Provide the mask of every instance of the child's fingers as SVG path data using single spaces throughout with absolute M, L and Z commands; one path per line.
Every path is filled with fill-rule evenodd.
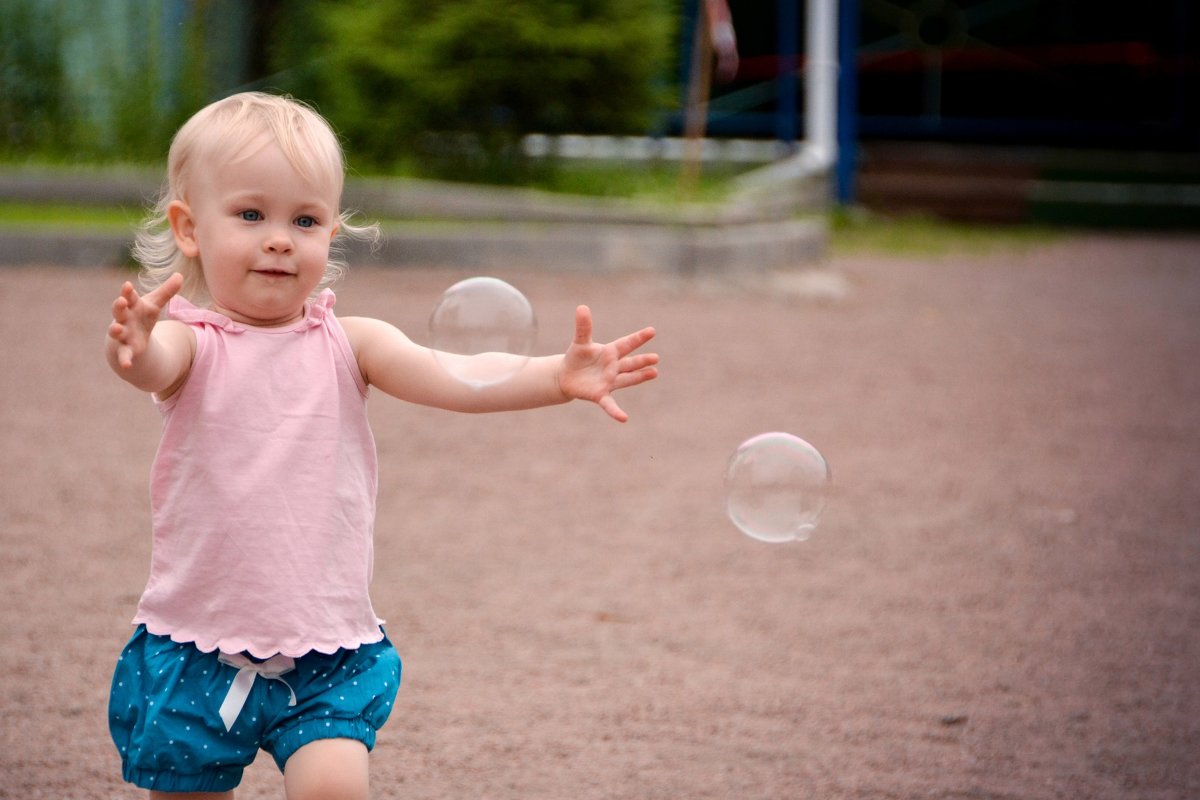
M 619 406 L 610 394 L 602 397 L 597 401 L 598 405 L 612 418 L 618 422 L 624 423 L 628 421 L 628 416 Z
M 655 337 L 657 331 L 652 327 L 648 327 L 639 331 L 627 335 L 613 342 L 622 357 L 636 350 Z
M 114 320 L 123 321 L 127 318 L 128 311 L 130 307 L 129 301 L 123 293 L 114 300 L 112 307 L 112 313 Z
M 622 358 L 619 362 L 619 371 L 623 373 L 635 371 L 658 364 L 659 358 L 658 353 L 648 353 Z
M 590 310 L 586 305 L 581 305 L 576 308 L 575 323 L 575 330 L 574 343 L 578 345 L 588 345 L 592 343 L 593 326 L 593 322 Z
M 107 332 L 109 337 L 118 342 L 116 353 L 117 363 L 124 368 L 128 368 L 132 366 L 133 360 L 133 347 L 123 342 L 127 329 L 121 323 L 114 321 L 110 326 Z
M 629 388 L 654 379 L 658 377 L 658 371 L 654 366 L 650 366 L 636 370 L 620 373 L 614 381 L 613 390 Z
M 126 345 L 120 345 L 117 349 L 117 362 L 120 367 L 127 369 L 132 367 L 133 363 L 133 351 L 131 347 Z
M 173 297 L 180 291 L 183 283 L 183 276 L 179 273 L 174 273 L 165 281 L 143 297 L 161 308 Z

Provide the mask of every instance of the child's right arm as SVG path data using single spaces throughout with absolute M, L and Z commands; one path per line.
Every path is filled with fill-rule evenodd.
M 154 393 L 161 399 L 168 397 L 184 382 L 190 369 L 195 349 L 195 336 L 189 327 L 173 320 L 159 321 L 160 312 L 182 286 L 182 276 L 176 273 L 154 290 L 139 296 L 130 282 L 126 282 L 112 307 L 113 319 L 106 336 L 106 357 L 110 366 L 118 376 L 140 389 Z
M 635 352 L 655 336 L 655 329 L 648 327 L 605 344 L 592 341 L 593 327 L 591 311 L 585 306 L 577 307 L 575 338 L 564 354 L 531 358 L 511 379 L 475 390 L 440 368 L 432 350 L 416 344 L 394 326 L 378 320 L 359 317 L 339 318 L 353 348 L 365 380 L 389 395 L 412 402 L 460 412 L 493 412 L 535 408 L 581 399 L 592 401 L 619 423 L 629 419 L 613 398 L 613 392 L 653 380 L 657 375 L 658 354 Z M 513 358 L 506 354 L 491 353 L 462 358 L 466 359 Z

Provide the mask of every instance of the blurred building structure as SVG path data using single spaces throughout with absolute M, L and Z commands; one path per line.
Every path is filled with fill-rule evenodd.
M 1147 0 L 1138 4 L 1098 4 L 1081 0 L 840 0 L 839 199 L 887 210 L 927 211 L 943 216 L 991 221 L 1031 221 L 1200 227 L 1200 8 L 1191 0 Z M 731 3 L 739 50 L 738 72 L 730 82 L 714 84 L 706 128 L 710 136 L 795 138 L 805 131 L 802 75 L 810 68 L 804 49 L 806 21 L 803 0 Z M 665 128 L 678 131 L 679 121 L 671 118 Z
M 841 199 L 889 209 L 904 208 L 978 219 L 1086 221 L 1200 225 L 1200 9 L 1192 0 L 1149 0 L 1136 4 L 1105 4 L 1074 0 L 839 0 L 839 158 Z M 805 131 L 802 75 L 811 67 L 803 51 L 807 22 L 803 0 L 776 0 L 768 3 L 731 3 L 739 51 L 738 71 L 731 81 L 713 84 L 706 129 L 711 136 L 797 138 Z M 678 114 L 664 121 L 667 132 L 682 129 Z M 696 1 L 685 3 L 693 16 Z
M 730 0 L 727 5 L 736 37 L 736 70 L 709 85 L 703 132 L 730 145 L 712 152 L 759 153 L 755 139 L 784 155 L 795 151 L 811 125 L 808 74 L 831 64 L 837 69 L 837 151 L 830 183 L 837 201 L 888 210 L 918 210 L 959 218 L 1200 227 L 1200 6 L 1193 0 L 1155 0 L 1116 4 L 1071 0 L 827 0 L 837 11 L 833 62 L 811 59 L 811 0 Z M 122 143 L 164 137 L 215 88 L 270 87 L 268 21 L 306 4 L 287 0 L 93 0 L 81 4 L 52 0 L 0 0 L 0 119 L 10 152 L 30 141 L 52 141 L 86 123 L 89 153 L 120 157 Z M 694 23 L 706 0 L 662 0 L 680 5 L 680 110 L 665 112 L 646 136 L 660 147 L 637 145 L 648 152 L 672 153 L 672 139 L 684 136 Z
M 1193 151 L 1200 147 L 1200 7 L 1191 0 L 1149 0 L 1136 4 L 1104 4 L 1074 0 L 841 0 L 841 5 L 857 6 L 858 35 L 854 54 L 841 62 L 857 71 L 858 130 L 864 140 L 930 140 L 948 142 Z M 776 0 L 772 2 L 731 4 L 740 57 L 735 79 L 714 85 L 708 130 L 716 136 L 792 136 L 804 126 L 779 117 L 781 107 L 802 115 L 803 105 L 777 91 L 780 84 L 800 93 L 804 85 L 787 74 L 789 65 L 802 74 L 807 66 L 802 48 L 806 23 L 803 0 Z

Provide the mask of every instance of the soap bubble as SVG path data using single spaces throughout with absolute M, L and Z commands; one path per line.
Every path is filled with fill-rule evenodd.
M 429 321 L 432 348 L 440 366 L 458 380 L 476 388 L 503 382 L 517 373 L 527 362 L 534 348 L 537 334 L 536 318 L 531 304 L 519 290 L 502 280 L 491 277 L 474 277 L 456 283 L 445 291 L 433 311 Z M 484 353 L 495 354 L 488 357 L 470 358 Z
M 740 445 L 729 460 L 725 478 L 726 512 L 733 523 L 746 535 L 762 541 L 774 543 L 807 540 L 814 530 L 826 503 L 831 477 L 829 466 L 819 451 L 805 440 L 787 433 L 769 432 L 750 438 Z

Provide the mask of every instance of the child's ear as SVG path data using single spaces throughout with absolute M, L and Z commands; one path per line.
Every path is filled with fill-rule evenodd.
M 195 235 L 195 222 L 189 206 L 181 200 L 171 201 L 167 208 L 167 218 L 174 236 L 177 246 L 182 254 L 190 259 L 198 256 L 199 250 Z

